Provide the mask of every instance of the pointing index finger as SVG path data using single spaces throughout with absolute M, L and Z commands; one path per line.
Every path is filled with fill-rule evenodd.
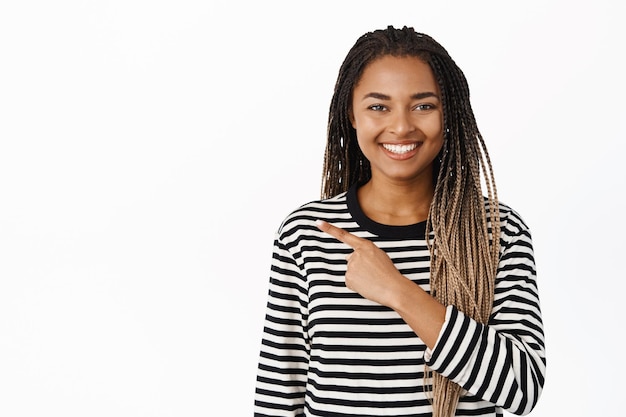
M 360 237 L 356 236 L 345 230 L 335 226 L 325 221 L 321 220 L 316 220 L 315 225 L 321 230 L 336 238 L 338 240 L 346 244 L 355 249 L 361 244 L 362 240 Z

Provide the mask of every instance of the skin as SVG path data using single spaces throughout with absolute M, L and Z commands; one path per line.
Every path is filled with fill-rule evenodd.
M 426 220 L 434 192 L 433 179 L 433 163 L 443 144 L 442 109 L 438 87 L 430 66 L 417 58 L 384 56 L 368 64 L 354 90 L 350 120 L 357 133 L 358 144 L 372 166 L 372 179 L 359 189 L 357 195 L 361 206 L 366 215 L 379 223 L 391 225 L 407 225 Z M 353 251 L 347 258 L 346 286 L 366 298 L 395 310 L 430 349 L 434 347 L 445 319 L 445 307 L 416 284 L 401 274 L 387 255 L 373 243 L 320 220 L 316 225 L 323 231 L 351 247 Z M 408 152 L 398 154 L 385 149 L 383 145 L 418 146 Z
M 369 64 L 354 88 L 350 119 L 356 131 L 358 144 L 371 165 L 372 179 L 358 190 L 359 201 L 365 213 L 374 220 L 388 225 L 407 225 L 426 220 L 434 191 L 432 166 L 443 145 L 443 116 L 438 85 L 429 65 L 414 57 L 402 57 L 384 56 Z M 418 146 L 413 150 L 400 154 L 385 149 L 385 145 Z

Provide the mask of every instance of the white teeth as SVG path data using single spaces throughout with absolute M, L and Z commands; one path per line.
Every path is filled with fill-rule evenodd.
M 398 154 L 403 154 L 411 151 L 417 148 L 418 144 L 417 143 L 413 143 L 411 144 L 402 145 L 388 144 L 382 144 L 383 147 L 387 150 L 393 153 Z

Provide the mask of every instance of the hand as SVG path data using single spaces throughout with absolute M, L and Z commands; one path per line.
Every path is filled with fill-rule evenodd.
M 361 238 L 319 219 L 316 223 L 318 228 L 351 247 L 354 251 L 347 257 L 347 271 L 345 277 L 346 286 L 366 298 L 383 305 L 393 308 L 392 304 L 397 297 L 393 297 L 396 291 L 401 291 L 403 285 L 410 281 L 400 273 L 386 253 L 369 240 Z

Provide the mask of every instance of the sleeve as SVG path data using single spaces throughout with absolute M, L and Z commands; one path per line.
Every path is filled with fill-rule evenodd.
M 544 383 L 546 365 L 543 327 L 540 309 L 534 259 L 530 232 L 520 219 L 518 224 L 510 219 L 505 230 L 503 228 L 502 249 L 497 275 L 493 310 L 487 325 L 481 324 L 465 315 L 453 306 L 447 306 L 446 320 L 434 348 L 426 353 L 426 363 L 430 368 L 458 384 L 469 393 L 494 404 L 516 415 L 526 415 L 534 408 L 540 396 Z
M 309 343 L 307 335 L 308 303 L 306 280 L 287 245 L 283 243 L 277 234 L 274 244 L 270 276 L 269 291 L 257 375 L 254 408 L 254 415 L 258 417 L 265 416 L 277 416 L 292 417 L 304 415 L 304 403 L 309 355 Z

